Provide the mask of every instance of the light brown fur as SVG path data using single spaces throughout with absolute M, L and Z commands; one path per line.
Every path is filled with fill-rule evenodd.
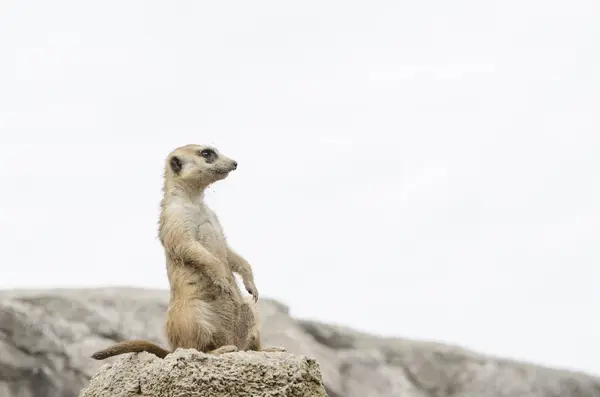
M 159 237 L 165 251 L 167 272 L 170 285 L 171 295 L 166 321 L 166 335 L 171 349 L 182 348 L 193 348 L 199 351 L 216 354 L 242 350 L 286 351 L 280 347 L 261 348 L 259 314 L 257 309 L 258 291 L 255 285 L 252 269 L 248 262 L 231 248 L 227 242 L 221 226 L 214 212 L 208 208 L 204 201 L 204 191 L 210 184 L 223 179 L 233 170 L 237 168 L 237 162 L 219 153 L 215 148 L 199 145 L 187 145 L 176 149 L 169 154 L 165 165 L 163 195 L 159 225 Z M 163 358 L 170 352 L 146 340 L 128 340 L 92 354 L 93 359 L 103 359 L 124 353 L 146 351 Z M 251 297 L 243 299 L 232 272 L 238 273 Z

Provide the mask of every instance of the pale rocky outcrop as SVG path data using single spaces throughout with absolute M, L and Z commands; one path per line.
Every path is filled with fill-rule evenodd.
M 600 379 L 591 375 L 549 368 L 482 355 L 456 346 L 394 338 L 380 338 L 348 329 L 292 318 L 284 305 L 271 300 L 261 299 L 265 345 L 284 346 L 292 355 L 316 359 L 329 397 L 499 397 L 600 397 Z M 0 397 L 76 397 L 103 364 L 116 362 L 130 354 L 100 362 L 90 359 L 90 354 L 118 340 L 134 338 L 148 338 L 166 347 L 163 325 L 169 292 L 128 288 L 87 289 L 0 292 Z
M 124 356 L 112 364 L 106 364 L 93 376 L 88 386 L 80 393 L 79 397 L 129 397 L 144 396 L 177 397 L 270 397 L 274 396 L 287 397 L 326 397 L 318 365 L 315 360 L 286 353 L 237 352 L 214 356 L 188 349 L 178 349 L 163 360 L 146 352 Z

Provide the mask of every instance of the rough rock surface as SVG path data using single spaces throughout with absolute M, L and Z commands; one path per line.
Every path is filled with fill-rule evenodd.
M 238 352 L 215 356 L 205 354 L 189 349 L 178 349 L 163 360 L 145 352 L 125 356 L 119 359 L 113 364 L 106 364 L 93 376 L 88 386 L 80 393 L 79 397 L 133 397 L 142 395 L 147 396 L 174 397 L 180 396 L 193 397 L 233 397 L 242 396 L 265 397 L 269 396 L 292 397 L 326 397 L 318 365 L 314 359 L 303 358 L 287 353 Z
M 482 355 L 456 346 L 394 338 L 380 338 L 351 330 L 308 321 L 299 321 L 290 316 L 286 307 L 276 301 L 261 299 L 264 344 L 285 346 L 290 353 L 316 359 L 329 397 L 398 397 L 600 397 L 600 379 L 586 374 L 548 368 Z M 99 289 L 46 290 L 32 291 L 0 291 L 0 397 L 76 397 L 96 371 L 107 362 L 113 363 L 121 358 L 113 358 L 99 362 L 89 358 L 91 353 L 119 340 L 134 338 L 147 338 L 167 347 L 163 327 L 168 298 L 168 291 L 127 288 L 105 288 Z

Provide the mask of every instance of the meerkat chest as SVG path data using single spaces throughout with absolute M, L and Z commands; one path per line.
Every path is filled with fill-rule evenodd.
M 211 211 L 207 209 L 206 211 L 202 211 L 198 213 L 197 220 L 197 226 L 198 237 L 207 236 L 215 236 L 213 237 L 223 236 L 223 231 L 218 219 L 215 214 Z
M 200 242 L 210 251 L 214 254 L 219 256 L 226 255 L 226 248 L 224 232 L 220 223 L 215 213 L 206 206 L 203 206 L 198 209 L 196 216 L 197 223 L 196 232 L 196 239 Z

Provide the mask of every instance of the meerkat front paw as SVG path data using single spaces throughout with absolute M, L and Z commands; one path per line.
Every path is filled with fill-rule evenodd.
M 255 303 L 256 302 L 258 301 L 258 291 L 254 283 L 250 282 L 244 282 L 245 289 L 246 289 L 249 294 L 253 297 Z

